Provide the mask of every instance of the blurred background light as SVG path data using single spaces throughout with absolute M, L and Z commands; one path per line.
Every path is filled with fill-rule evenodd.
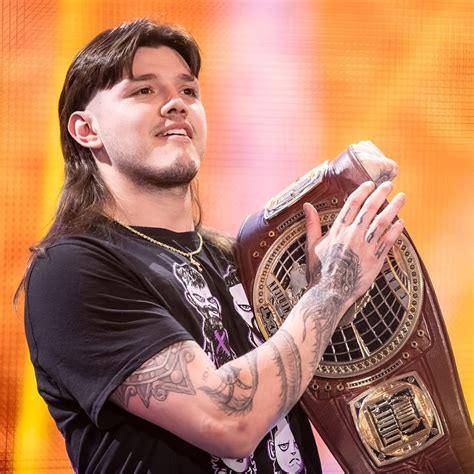
M 472 354 L 474 331 L 474 223 L 472 207 L 474 183 L 474 3 L 470 0 L 419 1 L 397 0 L 228 0 L 162 0 L 2 0 L 1 19 L 0 165 L 1 207 L 0 228 L 2 276 L 0 335 L 0 472 L 71 472 L 61 437 L 38 394 L 24 340 L 21 310 L 15 313 L 10 302 L 28 259 L 28 247 L 42 237 L 51 220 L 62 181 L 62 164 L 56 113 L 58 96 L 67 67 L 79 49 L 100 31 L 129 19 L 146 16 L 162 22 L 183 24 L 197 39 L 203 52 L 202 89 L 209 122 L 209 143 L 199 182 L 206 224 L 235 234 L 246 215 L 261 208 L 268 198 L 315 165 L 334 157 L 350 143 L 370 139 L 402 167 L 395 187 L 406 192 L 409 198 L 403 216 L 431 275 L 444 314 L 469 410 L 474 411 L 474 364 Z M 319 443 L 325 473 L 342 472 L 323 444 Z

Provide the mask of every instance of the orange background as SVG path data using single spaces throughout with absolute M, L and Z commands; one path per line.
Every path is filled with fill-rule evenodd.
M 423 1 L 419 0 L 296 0 L 174 1 L 3 0 L 1 4 L 1 86 L 0 101 L 1 197 L 0 233 L 2 276 L 0 336 L 0 472 L 71 472 L 62 440 L 37 393 L 24 340 L 22 314 L 12 310 L 11 297 L 21 277 L 28 255 L 28 247 L 42 236 L 51 221 L 62 177 L 56 105 L 65 72 L 75 53 L 99 31 L 131 18 L 147 16 L 160 21 L 183 24 L 197 39 L 203 52 L 202 91 L 208 117 L 210 140 L 199 182 L 206 224 L 235 233 L 246 215 L 262 207 L 268 198 L 321 161 L 333 158 L 349 144 L 368 138 L 399 163 L 402 170 L 395 187 L 408 193 L 408 202 L 402 214 L 431 275 L 445 317 L 469 411 L 474 412 L 474 367 L 472 354 L 474 303 L 474 224 L 472 207 L 474 182 L 474 2 L 470 0 Z M 325 473 L 342 472 L 326 450 L 321 447 Z

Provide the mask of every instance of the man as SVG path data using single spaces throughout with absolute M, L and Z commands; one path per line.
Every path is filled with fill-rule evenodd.
M 238 314 L 230 288 L 236 286 L 237 273 L 226 240 L 200 227 L 198 202 L 191 183 L 201 164 L 206 142 L 206 121 L 199 90 L 200 55 L 195 41 L 183 30 L 138 20 L 101 33 L 78 54 L 68 72 L 59 103 L 62 147 L 65 160 L 65 183 L 53 226 L 34 252 L 26 280 L 25 318 L 27 337 L 40 391 L 64 437 L 71 461 L 76 472 L 170 472 L 174 473 L 217 472 L 273 472 L 277 452 L 272 427 L 287 426 L 286 436 L 298 447 L 298 471 L 320 472 L 320 463 L 308 423 L 296 404 L 308 384 L 335 327 L 347 308 L 369 287 L 404 225 L 394 218 L 405 201 L 400 193 L 379 213 L 392 185 L 365 183 L 350 196 L 330 232 L 322 240 L 318 212 L 306 203 L 308 289 L 273 338 L 255 348 L 249 335 L 254 323 Z

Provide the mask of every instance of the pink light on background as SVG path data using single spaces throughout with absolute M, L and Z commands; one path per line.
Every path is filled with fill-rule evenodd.
M 206 44 L 204 51 L 203 85 L 205 106 L 207 97 L 213 98 L 208 108 L 209 134 L 209 146 L 201 176 L 201 182 L 208 184 L 201 191 L 206 222 L 235 234 L 244 218 L 262 207 L 269 198 L 302 174 L 323 161 L 316 151 L 321 141 L 321 121 L 318 106 L 318 74 L 317 46 L 314 42 L 315 9 L 305 2 L 279 2 L 271 4 L 266 0 L 252 1 L 251 10 L 248 2 L 233 2 L 220 25 L 220 41 Z M 341 468 L 316 432 L 317 442 L 325 473 L 342 473 Z M 216 98 L 210 80 L 222 91 L 222 98 Z M 215 64 L 206 62 L 222 56 L 222 61 Z
M 271 196 L 319 162 L 314 156 L 319 141 L 320 119 L 314 99 L 318 73 L 314 45 L 310 45 L 314 19 L 312 10 L 304 2 L 283 2 L 253 1 L 249 2 L 233 2 L 225 18 L 225 31 L 213 51 L 207 51 L 205 59 L 216 54 L 225 55 L 225 59 L 212 72 L 215 81 L 217 76 L 223 96 L 220 100 L 213 98 L 209 122 L 210 149 L 205 161 L 203 172 L 206 180 L 212 182 L 213 189 L 202 189 L 206 221 L 219 223 L 220 228 L 235 233 L 245 216 L 261 208 Z M 203 73 L 205 83 L 208 71 L 205 61 Z M 219 205 L 224 195 L 226 206 Z M 213 91 L 206 91 L 207 96 Z

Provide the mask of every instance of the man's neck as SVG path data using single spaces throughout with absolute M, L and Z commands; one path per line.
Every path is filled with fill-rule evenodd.
M 158 227 L 168 229 L 177 232 L 194 231 L 194 225 L 192 213 L 192 202 L 190 184 L 186 186 L 166 189 L 160 188 L 149 189 L 143 188 L 136 188 L 113 193 L 116 203 L 116 207 L 111 216 L 122 223 L 133 226 L 154 227 Z

